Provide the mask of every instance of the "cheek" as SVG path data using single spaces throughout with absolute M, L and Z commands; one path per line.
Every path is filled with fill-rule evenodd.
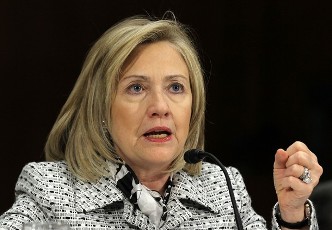
M 189 132 L 190 120 L 191 117 L 190 114 L 188 115 L 184 118 L 185 123 L 184 121 L 185 127 L 184 126 L 185 131 L 185 135 L 187 136 Z
M 123 132 L 126 132 L 123 130 L 127 129 L 126 124 L 130 121 L 126 122 L 123 122 L 129 118 L 126 117 L 125 108 L 122 106 L 118 106 L 118 104 L 116 102 L 112 107 L 111 115 L 112 127 L 112 135 L 114 139 L 117 139 L 117 136 Z
M 128 138 L 130 135 L 134 134 L 136 128 L 139 123 L 139 117 L 138 112 L 135 108 L 135 106 L 131 105 L 127 106 L 127 104 L 122 102 L 120 103 L 114 103 L 112 107 L 111 115 L 112 127 L 112 135 L 114 139 L 116 139 L 124 136 Z
M 179 134 L 183 140 L 185 142 L 189 132 L 189 127 L 191 115 L 191 104 L 181 110 L 178 117 L 176 126 L 177 126 L 178 131 L 180 132 Z

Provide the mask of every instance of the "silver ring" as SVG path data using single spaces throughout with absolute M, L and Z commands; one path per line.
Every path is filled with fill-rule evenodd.
M 304 169 L 303 174 L 298 178 L 301 180 L 305 183 L 308 184 L 312 182 L 312 180 L 311 176 L 310 171 L 308 168 L 304 167 Z

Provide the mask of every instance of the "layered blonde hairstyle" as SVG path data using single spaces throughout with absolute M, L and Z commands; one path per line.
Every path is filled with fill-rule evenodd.
M 107 174 L 108 161 L 119 162 L 118 158 L 112 142 L 112 138 L 109 133 L 113 122 L 110 118 L 110 113 L 117 89 L 122 69 L 128 57 L 138 45 L 162 41 L 169 41 L 182 56 L 188 66 L 190 77 L 190 83 L 192 94 L 192 107 L 189 133 L 183 151 L 170 166 L 169 171 L 174 172 L 183 169 L 193 175 L 200 173 L 202 163 L 192 164 L 186 164 L 183 158 L 184 152 L 193 148 L 204 149 L 205 99 L 205 86 L 203 74 L 198 52 L 195 46 L 195 38 L 189 27 L 177 21 L 172 13 L 168 12 L 160 20 L 149 16 L 136 16 L 127 18 L 119 22 L 106 31 L 95 43 L 90 50 L 83 65 L 82 70 L 72 91 L 60 112 L 48 137 L 45 147 L 46 161 L 53 161 L 65 160 L 71 170 L 78 178 L 88 181 L 94 181 Z

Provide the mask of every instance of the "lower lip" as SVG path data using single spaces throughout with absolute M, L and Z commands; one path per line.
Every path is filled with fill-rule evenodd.
M 164 143 L 162 142 L 167 142 L 171 140 L 171 135 L 167 136 L 163 138 L 157 138 L 145 137 L 148 141 L 155 142 Z

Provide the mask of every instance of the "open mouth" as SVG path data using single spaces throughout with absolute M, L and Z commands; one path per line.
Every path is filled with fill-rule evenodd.
M 165 130 L 160 130 L 162 131 L 155 131 L 149 132 L 144 134 L 145 137 L 152 138 L 159 138 L 161 139 L 169 136 L 170 134 L 171 136 L 171 133 Z

